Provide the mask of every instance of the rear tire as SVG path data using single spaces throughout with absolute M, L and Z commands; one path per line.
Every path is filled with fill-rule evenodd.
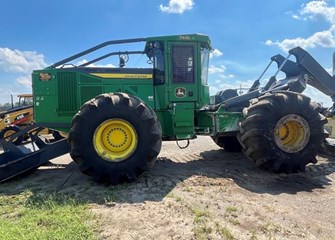
M 309 163 L 317 163 L 316 155 L 324 139 L 324 133 L 323 126 L 327 121 L 325 117 L 319 113 L 319 106 L 304 95 L 292 92 L 277 92 L 262 96 L 254 103 L 249 107 L 243 110 L 244 120 L 240 122 L 240 132 L 238 136 L 242 146 L 244 154 L 258 166 L 264 169 L 280 173 L 291 173 L 305 170 L 305 166 Z
M 161 127 L 154 111 L 138 98 L 124 93 L 112 93 L 110 94 L 102 94 L 84 104 L 76 115 L 72 121 L 69 137 L 70 147 L 70 155 L 79 165 L 81 171 L 85 174 L 92 176 L 95 181 L 116 184 L 123 182 L 128 182 L 136 180 L 139 175 L 153 166 L 157 156 L 161 148 Z
M 0 139 L 6 138 L 20 131 L 20 128 L 18 126 L 12 125 L 4 128 L 0 133 Z M 22 135 L 13 140 L 13 142 L 15 145 L 19 145 L 23 142 L 24 138 L 24 136 Z
M 212 137 L 213 141 L 220 147 L 224 149 L 225 151 L 230 152 L 240 152 L 242 151 L 242 147 L 236 136 L 215 136 L 217 137 Z

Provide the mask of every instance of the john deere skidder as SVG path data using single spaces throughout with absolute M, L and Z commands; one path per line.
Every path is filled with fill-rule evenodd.
M 197 34 L 131 39 L 106 42 L 58 62 L 44 69 L 33 71 L 34 117 L 36 124 L 10 137 L 8 141 L 2 141 L 4 152 L 0 157 L 0 179 L 5 180 L 29 169 L 34 168 L 54 157 L 69 152 L 74 161 L 78 163 L 81 171 L 91 176 L 97 181 L 116 183 L 135 180 L 141 173 L 152 167 L 161 148 L 162 140 L 190 140 L 199 135 L 210 135 L 216 143 L 228 151 L 236 151 L 240 150 L 258 166 L 266 170 L 289 173 L 303 171 L 308 163 L 316 163 L 316 154 L 324 138 L 323 126 L 327 121 L 319 112 L 319 106 L 308 97 L 302 94 L 308 83 L 331 97 L 335 96 L 335 81 L 307 52 L 298 47 L 290 50 L 287 59 L 280 55 L 273 56 L 270 62 L 277 62 L 278 70 L 263 88 L 259 86 L 259 77 L 247 93 L 239 96 L 235 90 L 227 89 L 219 92 L 210 104 L 209 88 L 207 83 L 209 55 L 212 50 L 210 39 L 206 36 Z M 69 63 L 90 53 L 110 45 L 135 43 L 144 42 L 144 49 L 133 51 L 116 51 L 108 53 L 78 66 L 65 67 Z M 41 126 L 61 131 L 64 135 L 68 133 L 68 138 L 54 143 L 47 143 L 36 134 Z M 133 54 L 144 54 L 153 65 L 149 68 L 125 68 L 128 57 Z M 101 67 L 91 67 L 93 63 L 114 56 L 120 56 L 120 66 L 113 68 Z M 18 147 L 12 144 L 10 140 L 28 132 L 33 142 Z M 286 75 L 285 79 L 277 80 L 276 76 L 280 71 Z M 289 60 L 289 55 L 295 55 L 296 62 Z M 29 144 L 34 145 L 28 149 Z

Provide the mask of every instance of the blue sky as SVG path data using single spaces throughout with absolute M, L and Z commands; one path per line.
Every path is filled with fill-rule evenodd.
M 210 36 L 215 50 L 210 61 L 209 83 L 212 95 L 219 90 L 227 88 L 247 88 L 258 77 L 269 62 L 270 57 L 279 53 L 286 55 L 286 50 L 299 45 L 307 50 L 330 72 L 332 71 L 332 57 L 335 47 L 335 1 L 271 0 L 255 0 L 251 1 L 239 0 L 122 0 L 98 0 L 94 1 L 80 0 L 59 0 L 55 1 L 39 0 L 21 1 L 2 1 L 0 11 L 0 103 L 8 102 L 11 94 L 26 93 L 31 92 L 31 84 L 30 75 L 33 69 L 40 69 L 71 55 L 108 40 L 166 35 L 176 35 L 188 33 L 202 33 Z M 305 93 L 318 102 L 322 102 L 328 107 L 331 103 L 330 98 L 313 89 L 308 89 Z M 140 67 L 139 60 L 135 59 L 130 67 Z M 116 59 L 101 63 L 116 65 Z M 131 45 L 129 50 L 143 48 Z M 89 59 L 79 59 L 75 64 Z M 276 69 L 271 69 L 273 74 Z

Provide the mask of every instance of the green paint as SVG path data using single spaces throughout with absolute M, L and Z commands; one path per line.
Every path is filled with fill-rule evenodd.
M 69 68 L 49 68 L 34 71 L 32 75 L 35 113 L 35 122 L 44 123 L 54 129 L 69 132 L 70 124 L 73 117 L 84 103 L 100 94 L 114 92 L 124 92 L 138 97 L 154 110 L 161 124 L 164 139 L 169 140 L 195 138 L 197 134 L 214 135 L 219 132 L 237 131 L 241 114 L 226 112 L 220 109 L 216 112 L 202 111 L 203 107 L 209 104 L 209 88 L 207 82 L 209 53 L 212 49 L 210 40 L 206 35 L 192 34 L 184 35 L 153 37 L 147 38 L 144 47 L 145 54 L 154 62 L 152 69 L 102 68 L 73 67 Z

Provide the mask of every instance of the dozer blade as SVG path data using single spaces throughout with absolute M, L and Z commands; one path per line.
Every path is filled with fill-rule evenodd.
M 3 182 L 19 175 L 35 168 L 36 168 L 54 158 L 60 156 L 69 152 L 69 145 L 66 139 L 62 139 L 56 142 L 49 143 L 44 140 L 37 134 L 44 128 L 38 125 L 32 125 L 15 134 L 12 135 L 6 139 L 1 139 L 0 143 L 3 147 L 3 151 L 0 155 L 0 182 Z M 30 138 L 30 141 L 18 146 L 13 143 L 13 140 L 22 135 L 25 135 L 28 134 Z

